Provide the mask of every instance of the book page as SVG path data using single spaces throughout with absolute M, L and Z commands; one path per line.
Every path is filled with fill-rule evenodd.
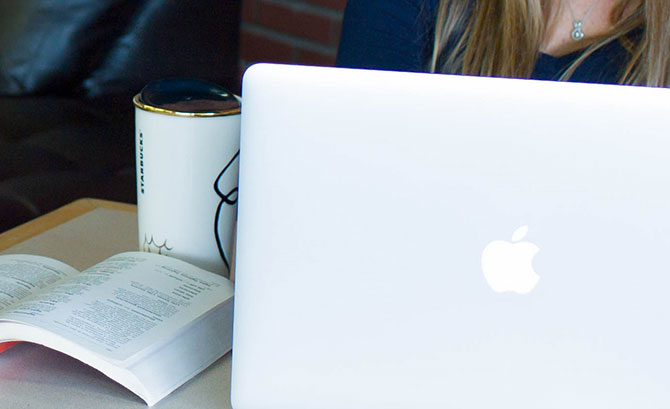
M 13 306 L 25 299 L 78 273 L 75 269 L 59 261 L 45 257 L 30 255 L 2 255 L 0 259 L 0 312 Z
M 24 323 L 46 329 L 72 342 L 110 359 L 122 361 L 151 346 L 165 342 L 181 328 L 222 302 L 231 301 L 233 292 L 232 283 L 223 277 L 200 269 L 180 260 L 150 253 L 128 252 L 110 258 L 55 286 L 47 293 L 35 295 L 2 312 L 0 319 Z

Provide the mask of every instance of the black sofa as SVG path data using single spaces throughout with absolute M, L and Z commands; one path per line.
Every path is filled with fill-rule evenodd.
M 175 77 L 199 78 L 219 84 L 233 91 L 238 91 L 238 50 L 241 0 L 0 0 L 0 232 L 81 197 L 91 197 L 128 202 L 135 202 L 134 139 L 134 109 L 131 98 L 148 82 L 162 78 Z

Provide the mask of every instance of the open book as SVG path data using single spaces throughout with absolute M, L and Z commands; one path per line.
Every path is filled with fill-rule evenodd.
M 229 351 L 232 341 L 233 285 L 229 280 L 176 259 L 150 253 L 126 252 L 109 258 L 81 272 L 57 260 L 33 255 L 0 255 L 0 352 L 10 346 L 12 341 L 27 341 L 43 345 L 71 356 L 95 368 L 141 397 L 150 407 Z

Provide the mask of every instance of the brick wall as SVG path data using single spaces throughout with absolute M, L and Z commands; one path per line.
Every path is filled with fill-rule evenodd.
M 272 62 L 317 65 L 333 65 L 339 40 L 341 22 L 346 0 L 242 0 L 242 19 L 240 53 L 240 66 L 241 72 L 254 62 Z

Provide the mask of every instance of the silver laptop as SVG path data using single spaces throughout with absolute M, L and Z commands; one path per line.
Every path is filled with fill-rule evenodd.
M 669 408 L 670 402 L 670 90 L 661 89 L 257 64 L 244 77 L 232 386 L 232 401 L 234 409 L 551 408 Z

